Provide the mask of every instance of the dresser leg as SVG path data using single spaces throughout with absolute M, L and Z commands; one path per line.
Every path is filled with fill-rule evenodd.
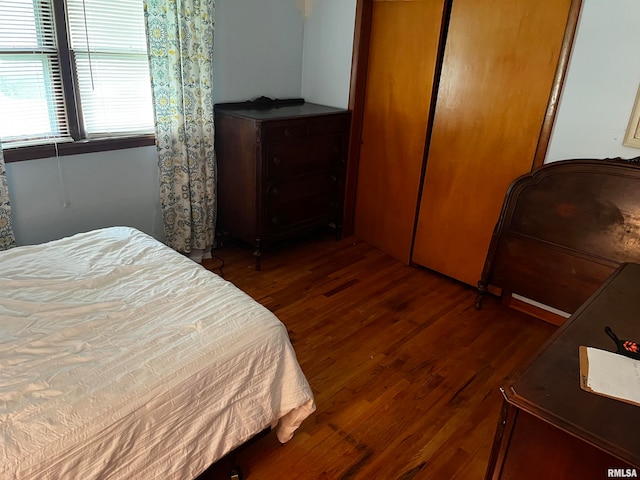
M 261 253 L 260 240 L 256 238 L 256 244 L 255 248 L 253 252 L 253 256 L 255 257 L 255 271 L 261 271 Z
M 475 308 L 476 310 L 480 310 L 481 308 L 484 296 L 488 293 L 488 289 L 487 284 L 485 281 L 481 280 L 479 281 L 478 282 L 477 291 L 477 295 L 475 301 Z

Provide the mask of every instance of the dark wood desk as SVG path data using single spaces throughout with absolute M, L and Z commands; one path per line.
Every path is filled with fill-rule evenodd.
M 619 337 L 640 341 L 640 264 L 628 263 L 621 266 L 554 335 L 533 360 L 512 382 L 503 389 L 504 401 L 486 476 L 486 480 L 509 479 L 599 479 L 612 478 L 609 469 L 626 469 L 612 474 L 626 473 L 633 478 L 640 476 L 640 407 L 586 392 L 580 388 L 578 346 L 583 345 L 614 351 L 615 343 L 603 332 L 606 325 L 610 326 Z

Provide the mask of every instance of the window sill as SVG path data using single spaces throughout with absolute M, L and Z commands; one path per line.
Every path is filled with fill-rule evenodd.
M 151 134 L 126 137 L 118 137 L 80 140 L 75 142 L 59 143 L 57 145 L 53 143 L 40 145 L 17 147 L 12 148 L 8 147 L 3 150 L 4 159 L 6 163 L 37 159 L 60 156 L 64 156 L 114 150 L 132 148 L 155 145 L 155 136 Z

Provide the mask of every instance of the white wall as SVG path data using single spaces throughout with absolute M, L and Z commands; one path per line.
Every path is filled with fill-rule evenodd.
M 61 157 L 15 162 L 6 164 L 12 208 L 12 221 L 18 245 L 40 243 L 96 228 L 118 225 L 123 225 L 135 227 L 161 240 L 164 236 L 159 205 L 157 158 L 155 146 Z
M 215 103 L 248 100 L 263 95 L 273 98 L 296 98 L 301 96 L 303 39 L 304 33 L 304 15 L 295 0 L 216 0 L 214 44 L 214 99 Z
M 309 102 L 344 108 L 348 106 L 355 18 L 356 0 L 316 0 L 307 3 L 306 19 L 304 29 L 304 41 L 302 79 L 302 96 Z
M 640 26 L 640 0 L 583 0 L 583 5 L 569 67 L 547 156 L 546 162 L 575 158 L 634 157 L 640 155 L 640 149 L 622 146 L 623 140 L 640 81 L 640 63 L 638 33 Z
M 274 98 L 302 97 L 311 102 L 344 108 L 348 106 L 356 0 L 216 0 L 214 59 L 214 98 L 216 103 L 248 100 L 263 95 Z

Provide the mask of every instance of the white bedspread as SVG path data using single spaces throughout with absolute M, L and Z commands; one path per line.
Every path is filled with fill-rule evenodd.
M 0 478 L 40 479 L 188 479 L 197 476 L 211 463 L 269 425 L 278 425 L 278 437 L 283 443 L 315 408 L 311 390 L 298 364 L 287 333 L 280 320 L 233 285 L 135 229 L 117 227 L 90 232 L 36 246 L 19 247 L 0 254 Z

